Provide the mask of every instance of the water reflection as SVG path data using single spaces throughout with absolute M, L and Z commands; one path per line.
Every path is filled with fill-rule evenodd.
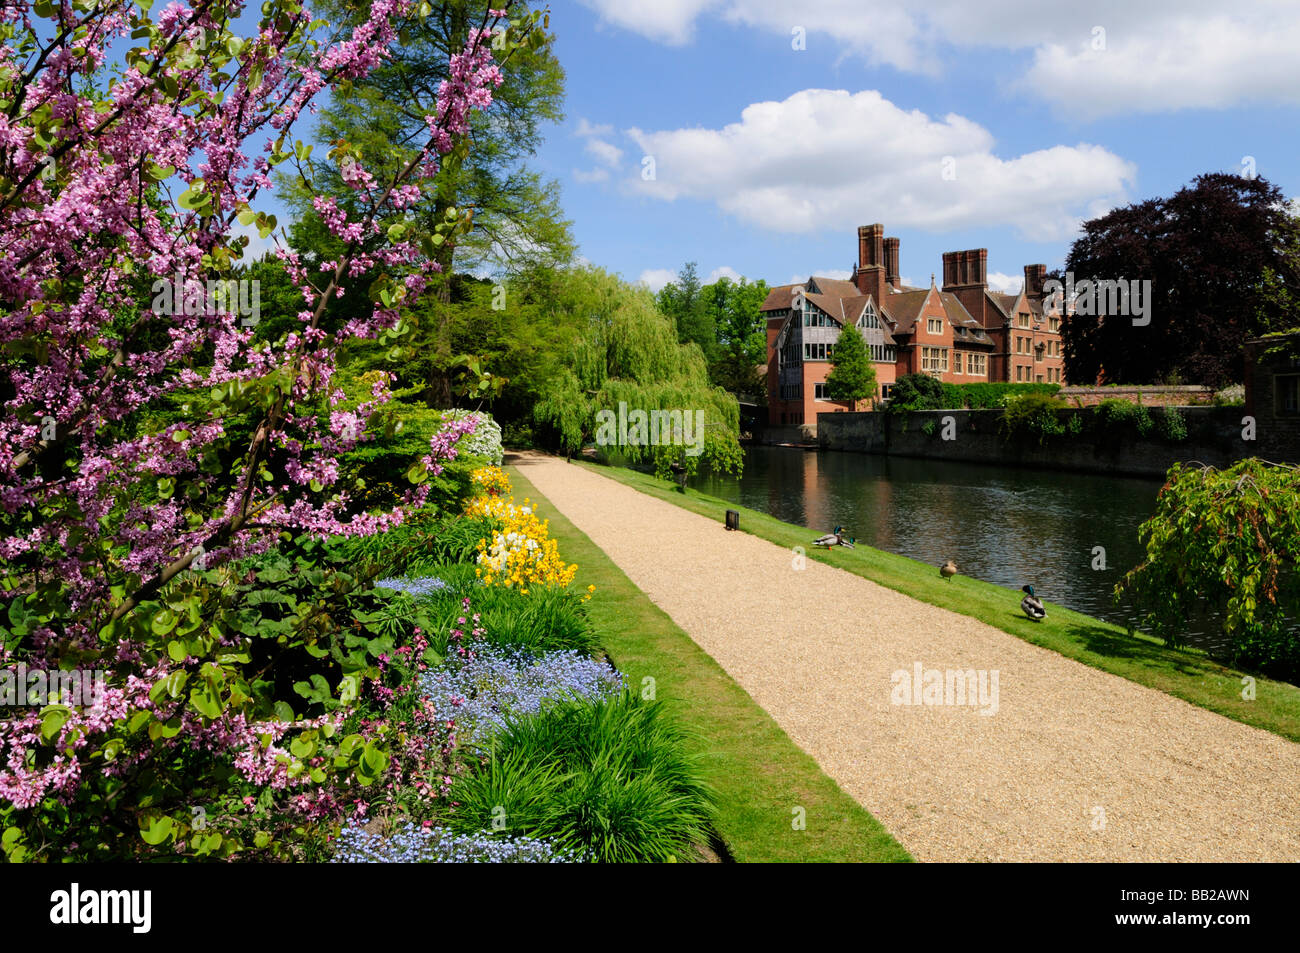
M 743 478 L 703 474 L 691 483 L 702 491 L 809 528 L 813 535 L 829 532 L 838 524 L 865 544 L 937 565 L 952 557 L 964 574 L 1016 590 L 1026 583 L 1034 584 L 1040 597 L 1121 625 L 1131 621 L 1131 610 L 1111 604 L 1111 590 L 1120 577 L 1142 560 L 1137 529 L 1154 511 L 1160 479 L 1103 476 L 836 452 L 813 452 L 771 447 L 748 447 Z M 1188 640 L 1213 651 L 1217 637 L 1195 631 Z M 1097 546 L 1105 549 L 1106 569 L 1093 569 Z

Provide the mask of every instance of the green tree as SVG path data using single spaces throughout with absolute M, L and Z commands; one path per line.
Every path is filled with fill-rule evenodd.
M 450 405 L 462 360 L 455 346 L 458 297 L 457 272 L 506 275 L 569 262 L 575 248 L 570 227 L 562 212 L 558 185 L 527 166 L 542 141 L 543 126 L 563 119 L 564 73 L 554 53 L 551 37 L 538 35 L 538 43 L 497 54 L 505 81 L 494 93 L 493 111 L 471 117 L 471 132 L 463 147 L 444 157 L 434 188 L 415 206 L 412 217 L 425 228 L 451 217 L 470 217 L 472 227 L 460 241 L 440 244 L 435 253 L 445 279 L 438 285 L 436 298 L 413 316 L 419 328 L 394 359 L 418 359 L 425 375 L 424 400 L 436 406 Z M 442 0 L 427 18 L 410 21 L 392 58 L 362 81 L 334 92 L 321 114 L 317 142 L 350 147 L 389 141 L 398 146 L 394 162 L 411 160 L 426 124 L 424 117 L 434 111 L 439 84 L 448 78 L 448 54 L 462 48 L 469 31 L 482 23 L 491 0 Z M 299 217 L 293 232 L 294 247 L 327 261 L 339 251 L 324 232 L 300 180 L 288 190 L 287 199 Z M 316 192 L 335 196 L 346 209 L 358 200 L 358 193 L 343 183 L 337 172 L 309 161 L 302 165 Z M 349 0 L 322 0 L 322 14 L 353 27 L 368 18 L 370 4 Z M 511 18 L 528 14 L 529 3 L 516 1 L 511 7 Z M 348 291 L 364 295 L 365 288 Z
M 677 281 L 668 283 L 655 297 L 659 310 L 673 319 L 678 339 L 681 343 L 696 343 L 708 362 L 718 357 L 717 334 L 713 312 L 708 308 L 704 289 L 699 280 L 696 262 L 687 262 L 679 273 Z
M 766 401 L 766 387 L 756 368 L 764 362 L 766 354 L 766 333 L 764 320 L 759 310 L 768 293 L 768 287 L 764 281 L 750 283 L 743 276 L 738 282 L 722 276 L 716 283 L 703 287 L 701 293 L 706 309 L 713 317 L 718 355 L 710 364 L 710 380 L 732 393 L 756 397 L 761 401 Z
M 850 324 L 843 328 L 835 346 L 831 369 L 826 381 L 826 392 L 831 400 L 856 402 L 874 397 L 876 393 L 876 374 L 865 340 L 857 327 Z
M 1139 530 L 1147 550 L 1144 562 L 1126 575 L 1114 591 L 1117 603 L 1128 595 L 1143 614 L 1143 624 L 1172 645 L 1181 645 L 1190 626 L 1203 617 L 1217 618 L 1228 641 L 1233 663 L 1249 663 L 1286 680 L 1300 680 L 1300 521 L 1300 485 L 1295 468 L 1250 458 L 1222 471 L 1198 465 L 1175 464 L 1157 498 L 1157 512 Z
M 561 271 L 551 293 L 554 319 L 575 329 L 573 340 L 548 383 L 534 414 L 537 422 L 548 430 L 554 444 L 568 453 L 578 452 L 587 441 L 598 438 L 602 412 L 617 413 L 622 403 L 631 411 L 685 411 L 703 414 L 703 430 L 682 431 L 682 440 L 650 445 L 631 441 L 607 448 L 635 462 L 653 460 L 661 473 L 674 461 L 693 473 L 702 459 L 716 469 L 739 471 L 742 459 L 738 441 L 739 415 L 735 398 L 709 382 L 706 364 L 698 345 L 679 343 L 673 322 L 658 310 L 650 291 L 633 287 L 601 269 L 588 267 Z M 698 441 L 697 452 L 683 452 L 685 445 Z

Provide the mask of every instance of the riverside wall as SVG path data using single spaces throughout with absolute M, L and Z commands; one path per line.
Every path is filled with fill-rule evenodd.
M 1076 414 L 1086 415 L 1082 433 L 1050 437 L 1040 446 L 1034 438 L 1018 437 L 1008 440 L 1002 431 L 1002 410 L 956 410 L 918 411 L 896 414 L 873 412 L 819 414 L 816 434 L 821 449 L 1099 473 L 1163 476 L 1174 462 L 1196 461 L 1222 468 L 1242 458 L 1259 455 L 1258 442 L 1243 439 L 1243 407 L 1179 407 L 1186 425 L 1187 439 L 1175 443 L 1161 438 L 1159 424 L 1164 408 L 1149 408 L 1158 427 L 1145 438 L 1126 428 L 1115 432 L 1095 432 L 1089 427 L 1092 410 L 1073 408 L 1062 411 L 1063 418 Z M 951 440 L 942 439 L 947 417 L 952 417 Z

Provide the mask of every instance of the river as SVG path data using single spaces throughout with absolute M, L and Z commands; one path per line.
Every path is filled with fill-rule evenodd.
M 1137 529 L 1154 511 L 1160 479 L 1094 475 L 854 453 L 748 446 L 742 477 L 702 473 L 690 484 L 701 491 L 810 529 L 813 536 L 832 531 L 837 524 L 866 545 L 938 566 L 952 557 L 963 574 L 1015 590 L 1031 582 L 1040 598 L 1125 626 L 1135 613 L 1126 606 L 1115 607 L 1111 595 L 1116 582 L 1143 559 Z M 1190 632 L 1187 641 L 1213 652 L 1222 643 L 1219 633 Z

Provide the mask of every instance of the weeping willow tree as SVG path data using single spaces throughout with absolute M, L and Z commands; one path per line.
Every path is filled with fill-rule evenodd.
M 674 470 L 687 475 L 696 472 L 702 459 L 714 470 L 739 473 L 742 461 L 737 400 L 723 389 L 710 384 L 705 358 L 696 343 L 680 344 L 673 320 L 659 311 L 652 294 L 596 267 L 565 270 L 556 283 L 550 305 L 555 320 L 575 329 L 568 355 L 534 409 L 536 422 L 552 429 L 561 448 L 570 455 L 594 440 L 605 453 L 617 453 L 633 462 L 652 461 L 661 477 Z

